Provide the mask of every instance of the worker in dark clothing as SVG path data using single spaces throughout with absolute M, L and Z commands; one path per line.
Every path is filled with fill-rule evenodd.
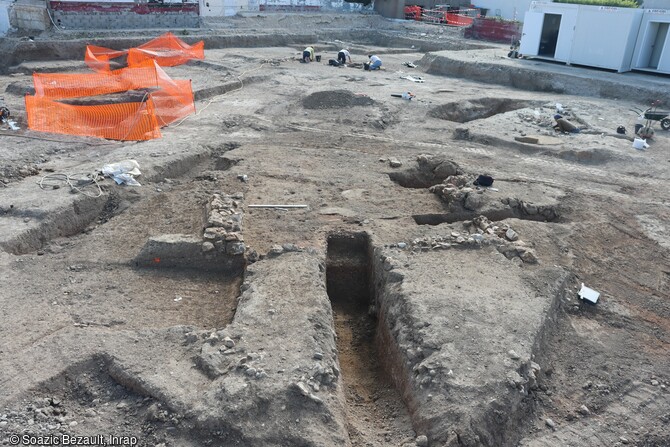
M 352 62 L 351 58 L 350 53 L 347 49 L 343 49 L 339 51 L 337 59 L 340 64 L 340 65 L 344 65 L 347 63 L 351 64 Z
M 580 129 L 557 113 L 554 117 L 556 123 L 553 127 L 554 129 L 559 131 L 563 133 L 579 133 Z

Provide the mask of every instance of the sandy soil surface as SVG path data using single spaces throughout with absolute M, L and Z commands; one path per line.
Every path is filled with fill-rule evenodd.
M 171 76 L 192 79 L 197 101 L 197 113 L 163 130 L 163 138 L 141 144 L 26 131 L 22 95 L 31 82 L 24 69 L 0 78 L 0 93 L 22 130 L 0 129 L 0 224 L 3 231 L 0 288 L 0 442 L 10 444 L 15 434 L 136 436 L 140 446 L 247 445 L 383 445 L 670 446 L 670 366 L 669 223 L 670 133 L 659 130 L 646 151 L 633 150 L 630 134 L 636 121 L 629 109 L 645 105 L 627 100 L 524 90 L 495 84 L 496 71 L 486 68 L 491 84 L 422 71 L 423 54 L 402 39 L 421 39 L 453 49 L 459 38 L 431 27 L 388 25 L 398 42 L 346 42 L 341 35 L 315 43 L 322 63 L 300 64 L 296 59 L 304 45 L 207 49 L 205 61 L 166 69 Z M 243 193 L 243 232 L 249 266 L 245 274 L 139 267 L 135 260 L 148 238 L 168 234 L 202 235 L 204 206 L 213 194 Z M 82 196 L 66 187 L 40 189 L 38 181 L 49 173 L 86 173 L 127 157 L 139 160 L 142 187 L 117 186 L 104 179 L 101 198 Z M 354 62 L 363 62 L 369 50 L 382 57 L 384 71 L 326 65 L 340 46 L 351 46 Z M 557 134 L 551 126 L 558 102 L 566 117 L 583 128 L 580 134 Z M 259 32 L 275 27 L 246 19 L 237 27 L 222 23 L 222 32 Z M 602 293 L 595 307 L 576 299 L 581 282 Z M 63 71 L 81 69 L 80 59 L 43 63 Z M 307 17 L 304 22 L 293 16 L 290 24 L 310 33 L 319 27 Z M 471 185 L 480 173 L 495 178 L 492 190 Z M 358 235 L 341 247 L 328 242 L 332 234 Z M 252 208 L 258 204 L 308 205 L 304 208 Z M 417 95 L 410 101 L 391 96 L 409 91 Z M 615 133 L 622 124 L 629 134 Z

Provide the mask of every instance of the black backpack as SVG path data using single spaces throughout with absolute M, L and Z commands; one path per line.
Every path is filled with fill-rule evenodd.
M 479 175 L 478 178 L 472 183 L 476 186 L 481 186 L 488 187 L 492 186 L 492 185 L 494 181 L 493 177 L 485 175 Z

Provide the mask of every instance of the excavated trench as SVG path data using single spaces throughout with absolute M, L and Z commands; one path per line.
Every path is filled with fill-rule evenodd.
M 138 268 L 135 257 L 150 237 L 161 234 L 193 234 L 196 239 L 203 229 L 202 205 L 213 191 L 221 190 L 210 177 L 234 165 L 235 161 L 225 157 L 225 152 L 236 147 L 234 143 L 211 148 L 208 156 L 180 160 L 162 167 L 162 179 L 154 178 L 154 186 L 145 185 L 140 189 L 110 185 L 107 193 L 98 198 L 79 196 L 73 208 L 64 207 L 62 211 L 43 216 L 40 224 L 4 246 L 17 255 L 37 252 L 42 258 L 44 271 L 36 271 L 34 275 L 48 278 L 56 284 L 67 283 L 67 287 L 59 301 L 77 327 L 105 327 L 117 330 L 127 330 L 189 325 L 208 328 L 225 326 L 233 320 L 243 274 L 243 265 L 212 260 L 208 265 L 193 267 L 186 262 L 168 267 L 163 261 L 150 268 Z M 48 193 L 63 194 L 63 188 Z M 15 209 L 9 216 L 21 212 Z M 68 261 L 64 267 L 62 257 Z M 138 178 L 143 183 L 149 179 Z
M 448 103 L 434 108 L 427 114 L 432 117 L 453 122 L 464 123 L 476 120 L 488 118 L 492 116 L 525 108 L 541 106 L 543 101 L 518 100 L 507 98 L 490 98 L 485 98 Z
M 447 50 L 460 50 L 490 48 L 488 44 L 460 39 L 444 39 L 436 42 L 418 38 L 407 37 L 393 31 L 385 32 L 370 28 L 362 29 L 358 28 L 344 31 L 323 29 L 317 34 L 306 32 L 299 34 L 282 32 L 277 29 L 268 30 L 265 34 L 256 31 L 251 34 L 245 34 L 243 29 L 240 34 L 206 33 L 183 36 L 190 43 L 203 39 L 206 49 L 271 47 L 276 46 L 295 46 L 303 49 L 305 42 L 328 41 L 338 39 L 365 44 L 392 48 L 402 47 L 396 52 L 421 52 Z M 126 33 L 122 36 L 112 31 L 106 36 L 104 30 L 97 33 L 100 37 L 84 39 L 56 40 L 35 40 L 25 41 L 9 38 L 0 44 L 0 50 L 7 56 L 0 61 L 0 74 L 6 73 L 9 67 L 36 60 L 53 60 L 78 59 L 83 55 L 87 44 L 111 48 L 132 48 L 146 43 L 147 39 L 144 35 L 133 36 Z M 341 47 L 324 44 L 323 49 L 338 49 Z M 112 63 L 123 64 L 122 58 L 114 58 Z
M 4 418 L 6 424 L 0 434 L 25 433 L 25 428 L 31 425 L 35 430 L 46 422 L 73 436 L 86 436 L 92 439 L 94 435 L 103 434 L 105 442 L 110 434 L 118 438 L 113 445 L 135 445 L 144 446 L 167 445 L 212 445 L 242 445 L 242 436 L 238 431 L 219 426 L 218 430 L 194 429 L 191 422 L 180 414 L 180 409 L 171 407 L 145 383 L 136 379 L 114 357 L 107 354 L 96 354 L 86 359 L 72 364 L 58 374 L 43 382 L 23 396 L 22 405 L 15 406 L 16 411 L 9 411 Z M 46 440 L 47 432 L 42 434 Z
M 363 233 L 351 234 L 336 234 L 328 236 L 328 244 L 326 273 L 327 279 L 327 290 L 332 306 L 337 340 L 338 356 L 343 378 L 347 407 L 347 429 L 353 446 L 399 445 L 414 436 L 408 411 L 392 381 L 387 366 L 387 359 L 381 358 L 388 349 L 382 344 L 390 338 L 379 336 L 386 328 L 378 326 L 377 320 L 380 316 L 374 298 L 374 275 L 371 263 L 371 249 L 368 235 Z
M 484 216 L 491 221 L 500 221 L 505 219 L 514 218 L 524 220 L 543 222 L 557 222 L 560 218 L 558 212 L 552 207 L 554 218 L 549 218 L 542 214 L 528 214 L 523 212 L 517 208 L 504 209 L 491 211 L 470 211 L 464 212 L 442 213 L 419 214 L 411 215 L 417 225 L 439 225 L 445 223 L 454 223 L 473 219 L 479 216 Z

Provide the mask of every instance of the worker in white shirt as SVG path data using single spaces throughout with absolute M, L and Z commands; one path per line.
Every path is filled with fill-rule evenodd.
M 343 49 L 339 51 L 337 58 L 338 62 L 342 65 L 344 65 L 347 63 L 351 64 L 352 62 L 351 58 L 350 53 L 347 49 Z
M 369 55 L 369 70 L 378 70 L 381 68 L 382 62 L 380 58 L 378 56 L 374 55 Z

